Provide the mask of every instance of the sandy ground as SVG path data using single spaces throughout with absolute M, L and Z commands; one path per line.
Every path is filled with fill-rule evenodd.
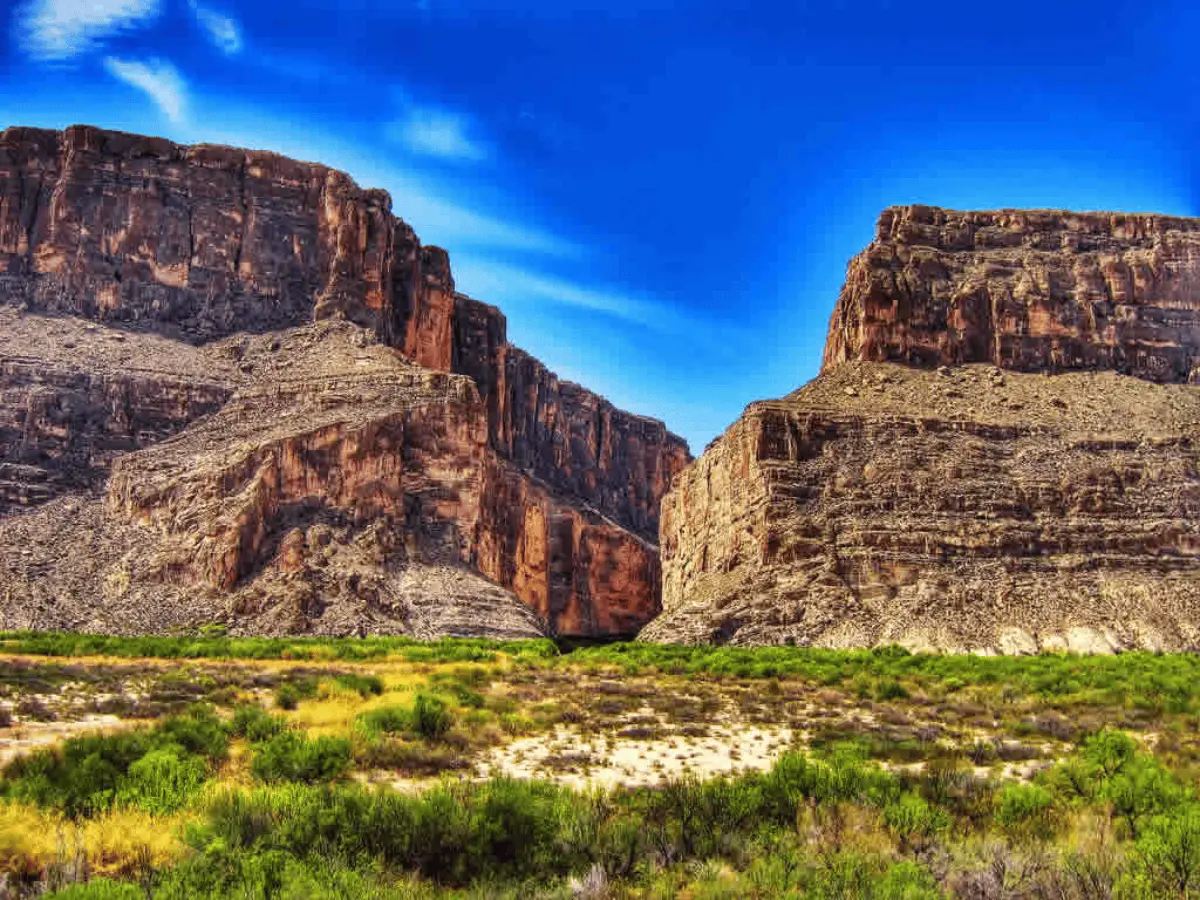
M 123 720 L 114 715 L 89 715 L 78 720 L 66 722 L 26 722 L 0 729 L 0 766 L 5 765 L 17 756 L 46 747 L 53 746 L 67 739 L 85 734 L 108 732 L 128 728 L 139 723 L 135 720 Z
M 483 777 L 543 778 L 571 787 L 651 786 L 690 774 L 703 779 L 742 770 L 766 771 L 788 749 L 794 737 L 790 728 L 727 724 L 711 726 L 703 737 L 675 734 L 642 740 L 603 734 L 584 734 L 574 728 L 561 726 L 552 732 L 520 739 L 487 753 L 479 768 Z

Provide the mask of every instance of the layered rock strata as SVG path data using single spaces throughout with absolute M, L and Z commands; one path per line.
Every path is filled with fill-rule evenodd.
M 1021 371 L 1109 370 L 1162 382 L 1185 383 L 1200 379 L 1200 220 L 1151 215 L 1010 210 L 991 212 L 958 212 L 920 206 L 886 209 L 878 223 L 874 242 L 849 264 L 846 281 L 831 320 L 824 360 L 826 369 L 845 360 L 895 361 L 928 366 L 986 362 Z
M 756 403 L 683 474 L 663 503 L 661 535 L 665 612 L 641 634 L 644 639 L 743 644 L 777 643 L 845 647 L 899 643 L 914 649 L 1025 652 L 1040 650 L 1196 649 L 1200 644 L 1200 388 L 1187 384 L 1197 355 L 1200 294 L 1187 290 L 1200 275 L 1191 247 L 1200 222 L 1143 217 L 1029 213 L 956 213 L 920 208 L 885 212 L 876 242 L 853 262 L 833 320 L 824 371 L 816 380 L 781 400 Z M 1082 288 L 1093 271 L 1130 272 L 1126 294 L 1113 279 L 1086 296 Z
M 61 133 L 12 127 L 0 135 L 0 316 L 23 324 L 0 343 L 0 512 L 60 499 L 93 524 L 110 557 L 135 531 L 148 548 L 116 582 L 130 586 L 103 610 L 69 587 L 87 573 L 53 548 L 66 546 L 57 523 L 38 512 L 0 524 L 4 543 L 47 527 L 58 536 L 29 544 L 49 550 L 10 557 L 0 621 L 25 626 L 153 630 L 217 617 L 241 630 L 350 632 L 363 629 L 435 634 L 441 626 L 508 634 L 537 629 L 556 634 L 602 635 L 634 631 L 659 609 L 656 538 L 659 503 L 673 475 L 689 461 L 686 445 L 659 422 L 622 412 L 508 344 L 501 312 L 456 292 L 446 252 L 421 245 L 409 227 L 391 215 L 387 193 L 362 190 L 341 172 L 264 153 L 169 142 L 78 126 Z M 529 615 L 439 615 L 418 574 L 433 572 L 447 597 L 521 598 Z M 208 598 L 187 611 L 170 608 L 185 587 Z M 135 621 L 139 604 L 159 604 L 154 621 Z M 76 599 L 57 607 L 54 584 Z

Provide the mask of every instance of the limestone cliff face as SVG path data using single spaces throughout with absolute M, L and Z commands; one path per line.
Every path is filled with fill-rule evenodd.
M 686 443 L 668 431 L 662 422 L 617 410 L 609 401 L 571 382 L 562 381 L 535 358 L 505 341 L 506 323 L 501 311 L 459 294 L 457 307 L 454 370 L 472 375 L 488 408 L 489 440 L 498 454 L 565 494 L 581 498 L 590 507 L 651 542 L 656 539 L 660 504 L 673 479 L 691 460 Z
M 480 572 L 511 588 L 561 634 L 630 636 L 635 633 L 660 610 L 658 547 L 592 511 L 564 500 L 562 495 L 504 463 L 487 468 L 474 562 Z
M 1200 378 L 1200 220 L 1160 216 L 1040 211 L 957 212 L 919 206 L 891 208 L 882 214 L 873 243 L 850 263 L 846 281 L 831 321 L 825 355 L 826 369 L 846 360 L 895 361 L 928 366 L 986 362 L 1021 371 L 1111 370 L 1161 382 L 1185 383 Z
M 279 630 L 384 628 L 436 633 L 431 605 L 410 622 L 359 598 L 327 615 L 318 600 L 293 602 L 300 594 L 345 593 L 303 560 L 328 557 L 327 546 L 357 548 L 347 557 L 403 576 L 411 593 L 416 563 L 482 574 L 523 599 L 552 633 L 599 634 L 634 631 L 659 610 L 656 538 L 659 504 L 672 478 L 689 460 L 686 445 L 660 423 L 617 410 L 595 394 L 559 380 L 535 359 L 508 344 L 501 313 L 456 292 L 447 253 L 421 244 L 382 191 L 362 190 L 341 172 L 267 153 L 171 142 L 77 126 L 60 132 L 12 127 L 0 135 L 0 314 L 21 327 L 0 340 L 0 503 L 15 509 L 101 488 L 112 472 L 97 530 L 124 522 L 154 534 L 156 565 L 141 572 L 147 584 L 192 584 L 222 594 L 246 626 Z M 402 354 L 380 370 L 374 350 L 354 351 L 301 328 L 327 319 L 367 329 L 351 340 Z M 335 526 L 336 538 L 309 533 L 317 519 Z M 246 599 L 268 581 L 276 601 Z M 450 594 L 477 591 L 476 583 L 458 579 Z M 388 575 L 392 600 L 404 593 Z M 278 593 L 288 580 L 308 586 Z
M 61 132 L 9 127 L 0 138 L 0 300 L 36 311 L 66 313 L 153 330 L 196 343 L 242 331 L 259 332 L 294 326 L 337 313 L 373 328 L 421 364 L 445 369 L 449 359 L 449 323 L 453 304 L 444 257 L 423 252 L 412 230 L 391 215 L 387 192 L 360 189 L 344 173 L 267 153 L 201 145 L 185 148 L 164 140 L 76 126 Z
M 1055 213 L 955 213 L 914 207 L 884 213 L 877 241 L 853 262 L 831 326 L 823 373 L 787 398 L 756 403 L 681 476 L 664 502 L 661 529 L 664 614 L 641 633 L 652 640 L 866 646 L 898 642 L 916 649 L 1022 652 L 1059 648 L 1091 652 L 1133 648 L 1194 649 L 1200 645 L 1200 389 L 1188 383 L 1200 349 L 1200 257 L 1194 256 L 1200 221 Z

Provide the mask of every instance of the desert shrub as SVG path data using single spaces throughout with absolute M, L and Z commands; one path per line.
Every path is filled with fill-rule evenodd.
M 909 793 L 901 796 L 884 807 L 883 814 L 884 823 L 898 839 L 902 852 L 921 848 L 929 840 L 950 826 L 950 818 L 945 811 L 932 805 L 918 795 Z
M 380 677 L 372 674 L 366 675 L 355 673 L 345 673 L 335 677 L 334 682 L 344 688 L 359 693 L 363 698 L 381 695 L 384 691 L 384 683 Z
M 799 803 L 804 799 L 819 803 L 855 802 L 883 805 L 900 794 L 899 779 L 864 758 L 860 750 L 852 746 L 841 746 L 822 758 L 815 759 L 800 753 L 785 754 L 763 778 L 762 787 L 765 813 L 780 824 L 794 824 Z
M 645 819 L 650 839 L 663 857 L 669 859 L 714 857 L 730 851 L 751 823 L 760 819 L 763 807 L 762 787 L 758 779 L 750 778 L 733 779 L 717 778 L 706 782 L 690 777 L 669 782 L 659 790 L 646 795 Z M 795 820 L 794 810 L 790 819 Z
M 986 766 L 997 760 L 998 756 L 995 743 L 981 739 L 977 739 L 967 751 L 968 758 L 977 766 Z
M 415 697 L 412 712 L 412 728 L 419 735 L 428 740 L 432 740 L 440 738 L 448 732 L 453 722 L 453 716 L 442 700 L 436 696 L 420 693 Z
M 875 699 L 882 701 L 891 701 L 901 699 L 906 699 L 910 697 L 910 693 L 899 681 L 892 679 L 886 679 L 878 682 L 874 690 Z
M 431 776 L 444 772 L 469 769 L 472 764 L 452 748 L 442 744 L 433 744 L 384 738 L 362 742 L 354 748 L 354 758 L 357 765 L 362 768 L 389 769 L 409 775 L 420 776 Z
M 801 889 L 791 896 L 814 900 L 928 900 L 940 900 L 942 896 L 931 873 L 914 862 L 890 863 L 882 858 L 860 853 L 843 852 L 829 855 L 805 866 L 799 879 Z
M 452 681 L 438 686 L 438 690 L 443 690 L 448 693 L 462 706 L 472 709 L 482 709 L 486 703 L 483 695 L 467 686 L 456 681 Z
M 520 878 L 565 875 L 578 860 L 565 853 L 559 837 L 573 813 L 572 793 L 545 783 L 497 779 L 487 783 L 438 787 L 418 797 L 348 786 L 315 788 L 292 785 L 245 793 L 232 791 L 218 796 L 210 806 L 206 822 L 191 831 L 189 840 L 205 860 L 226 852 L 263 857 L 273 854 L 300 859 L 320 858 L 331 862 L 364 867 L 376 863 L 402 870 L 413 870 L 438 882 L 462 885 L 484 878 Z
M 349 741 L 342 738 L 323 736 L 312 739 L 296 731 L 285 731 L 257 745 L 251 763 L 251 772 L 258 779 L 265 782 L 298 782 L 310 784 L 335 780 L 343 775 L 350 764 L 351 748 Z
M 1123 885 L 1125 897 L 1190 897 L 1200 890 L 1200 806 L 1188 803 L 1170 815 L 1160 815 L 1151 820 L 1135 844 L 1137 859 Z
M 194 705 L 185 714 L 171 717 L 165 720 L 154 733 L 156 743 L 160 745 L 174 744 L 179 746 L 185 753 L 199 755 L 215 761 L 224 759 L 228 754 L 229 729 L 208 705 Z
M 1099 779 L 1109 779 L 1116 775 L 1137 757 L 1137 743 L 1127 735 L 1119 731 L 1105 730 L 1088 737 L 1081 747 L 1080 756 L 1093 770 Z
M 209 776 L 209 767 L 203 759 L 192 755 L 181 754 L 176 748 L 168 747 L 150 751 L 129 766 L 128 773 L 119 781 L 116 796 L 116 804 L 133 806 L 154 814 L 164 814 L 174 812 L 187 805 L 196 795 Z
M 448 638 L 429 642 L 398 636 L 379 636 L 363 638 L 265 638 L 124 636 L 45 632 L 4 632 L 0 636 L 10 652 L 34 655 L 146 657 L 180 659 L 209 658 L 232 659 L 338 659 L 361 661 L 394 656 L 415 662 L 456 662 L 467 663 L 494 662 L 500 653 L 525 661 L 547 660 L 560 655 L 553 642 L 545 639 L 508 641 L 477 638 Z
M 278 687 L 275 694 L 275 702 L 278 707 L 285 710 L 293 710 L 297 708 L 301 700 L 310 699 L 316 696 L 318 688 L 318 680 L 310 676 L 294 677 Z
M 431 741 L 444 738 L 453 725 L 454 715 L 441 698 L 427 693 L 417 693 L 411 708 L 393 705 L 369 709 L 355 718 L 356 729 L 370 740 L 385 734 L 407 734 Z
M 1046 784 L 1067 801 L 1076 804 L 1107 803 L 1113 817 L 1122 822 L 1132 837 L 1137 838 L 1142 823 L 1151 817 L 1167 813 L 1191 799 L 1192 793 L 1159 760 L 1139 751 L 1137 743 L 1119 731 L 1102 731 L 1088 738 L 1078 752 L 1050 770 L 1046 777 Z
M 251 742 L 262 742 L 288 729 L 287 719 L 281 716 L 271 714 L 257 705 L 243 705 L 235 709 L 230 727 L 232 735 L 245 738 Z
M 1142 823 L 1149 817 L 1166 813 L 1186 800 L 1188 793 L 1157 760 L 1143 756 L 1138 756 L 1123 765 L 1117 773 L 1102 784 L 1099 795 L 1109 802 L 1114 815 L 1124 822 L 1133 837 L 1137 837 Z
M 399 734 L 410 730 L 412 723 L 412 716 L 411 711 L 403 707 L 395 705 L 379 707 L 369 710 L 356 717 L 356 724 L 359 729 L 369 735 L 388 734 Z
M 0 791 L 13 799 L 59 810 L 71 817 L 96 815 L 119 802 L 133 804 L 151 811 L 178 807 L 189 799 L 214 766 L 227 752 L 228 732 L 209 708 L 193 708 L 188 714 L 169 718 L 155 729 L 71 738 L 58 747 L 17 758 L 4 769 Z M 153 758 L 135 769 L 135 765 L 151 754 Z
M 995 798 L 995 821 L 1009 834 L 1019 837 L 1045 839 L 1053 832 L 1054 797 L 1048 790 L 1037 785 L 1007 784 L 998 791 Z

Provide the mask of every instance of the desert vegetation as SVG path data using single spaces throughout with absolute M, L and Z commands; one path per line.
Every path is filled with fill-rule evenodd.
M 1184 655 L 990 657 L 913 655 L 899 649 L 844 652 L 781 647 L 750 650 L 623 644 L 558 648 L 552 642 L 248 639 L 221 636 L 142 638 L 7 633 L 0 640 L 0 896 L 97 898 L 750 897 L 875 898 L 1174 898 L 1200 895 L 1199 688 L 1195 657 Z

